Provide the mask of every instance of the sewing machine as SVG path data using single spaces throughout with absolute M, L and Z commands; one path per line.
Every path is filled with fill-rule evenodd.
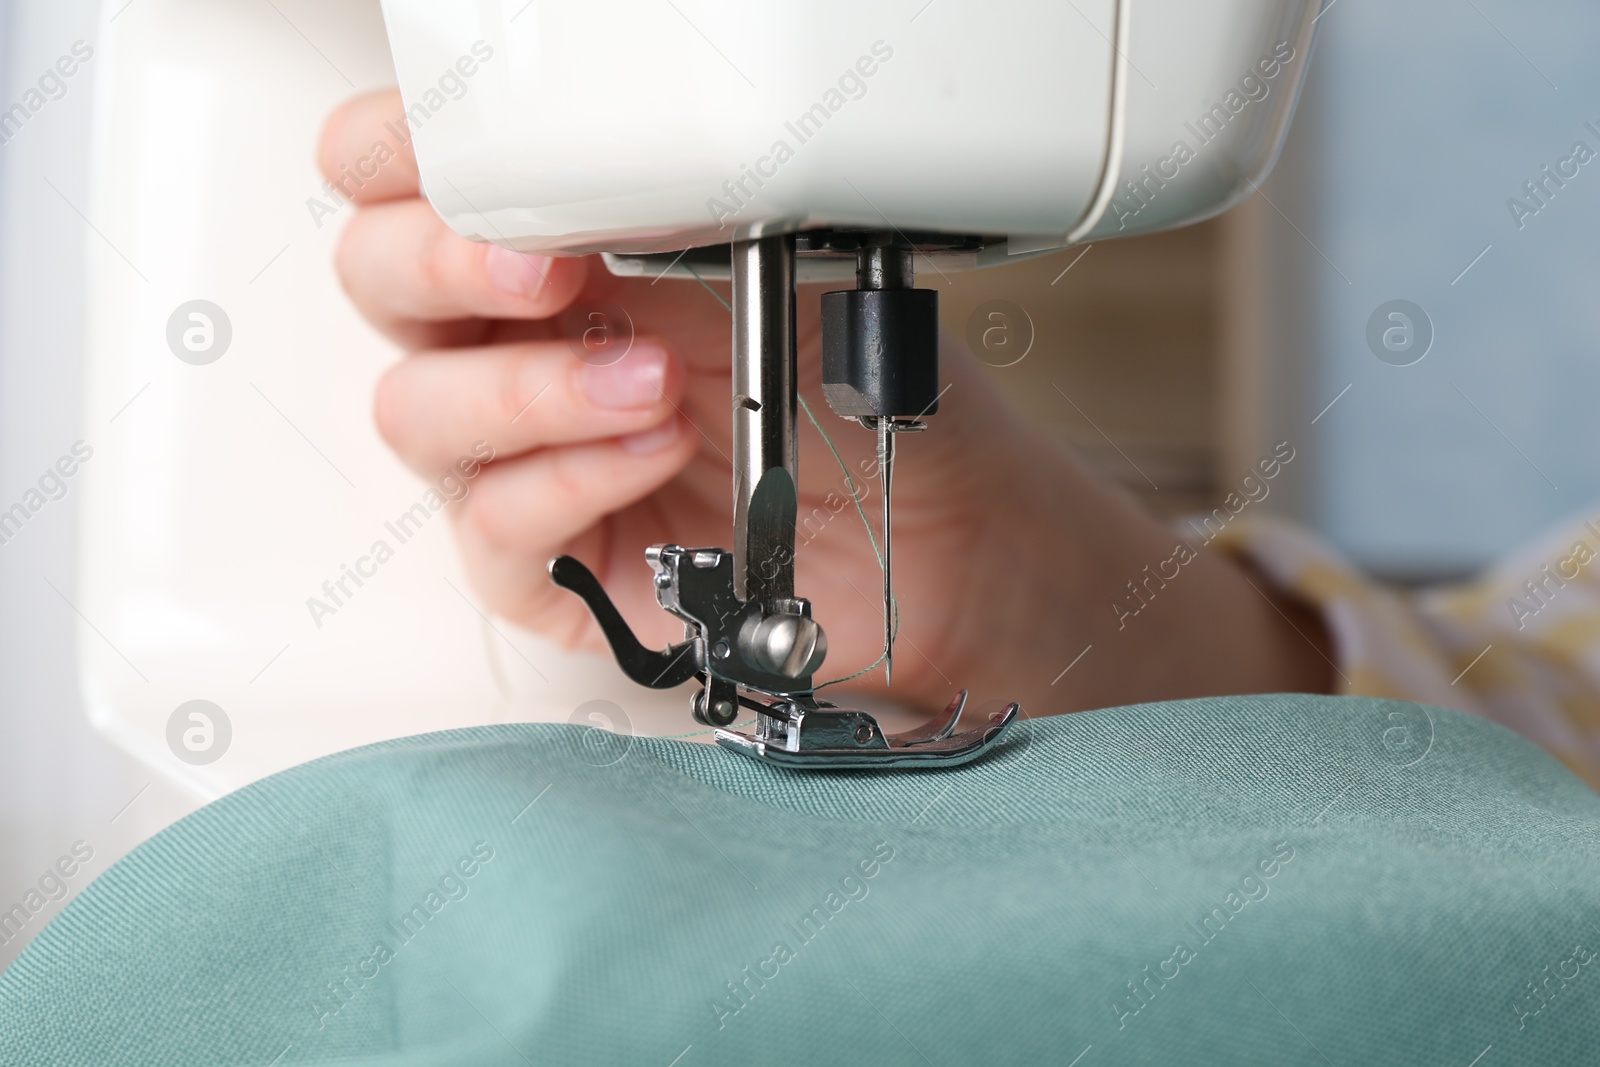
M 640 685 L 664 689 L 699 680 L 691 710 L 725 748 L 794 767 L 856 768 L 960 764 L 988 751 L 1020 712 L 1016 704 L 959 733 L 964 692 L 935 723 L 887 736 L 872 715 L 819 700 L 813 679 L 827 652 L 826 632 L 794 585 L 797 466 L 795 284 L 809 279 L 855 284 L 822 296 L 824 395 L 834 413 L 875 433 L 882 505 L 884 673 L 890 672 L 897 619 L 892 589 L 891 488 L 896 434 L 926 430 L 939 405 L 937 291 L 914 287 L 921 269 L 944 272 L 1195 221 L 1222 211 L 1252 191 L 1276 156 L 1307 66 L 1320 5 L 1312 0 L 1128 0 L 864 3 L 848 0 L 755 6 L 645 0 L 489 6 L 436 0 L 383 0 L 384 12 L 427 197 L 457 233 L 529 253 L 602 254 L 614 274 L 732 279 L 733 550 L 660 545 L 646 551 L 661 606 L 685 622 L 685 640 L 660 651 L 644 648 L 588 568 L 569 556 L 551 561 L 551 579 L 585 600 L 626 675 Z M 728 729 L 744 707 L 757 713 L 752 734 Z

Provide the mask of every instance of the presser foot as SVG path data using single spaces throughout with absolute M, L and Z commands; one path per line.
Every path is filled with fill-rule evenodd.
M 912 731 L 886 736 L 872 715 L 862 711 L 842 709 L 806 698 L 780 700 L 769 706 L 768 712 L 759 714 L 755 733 L 748 734 L 726 729 L 715 730 L 717 744 L 754 759 L 796 769 L 853 769 L 928 768 L 957 766 L 977 759 L 993 749 L 1021 710 L 1016 702 L 991 715 L 985 723 L 970 730 L 955 733 L 969 694 L 962 690 L 939 717 Z
M 968 697 L 963 690 L 936 719 L 913 731 L 887 736 L 871 714 L 817 700 L 811 677 L 827 647 L 820 629 L 811 621 L 808 602 L 788 597 L 766 604 L 741 600 L 734 594 L 732 556 L 719 549 L 688 549 L 666 544 L 647 550 L 659 602 L 688 625 L 685 641 L 658 651 L 644 648 L 593 574 L 575 558 L 559 557 L 549 566 L 553 582 L 584 599 L 611 647 L 620 667 L 636 684 L 666 690 L 696 679 L 702 684 L 691 704 L 697 720 L 716 727 L 716 743 L 751 758 L 796 769 L 851 769 L 934 768 L 964 764 L 989 752 L 1021 711 L 1014 702 L 970 730 L 956 733 Z M 748 734 L 728 729 L 742 708 L 756 712 L 755 732 Z

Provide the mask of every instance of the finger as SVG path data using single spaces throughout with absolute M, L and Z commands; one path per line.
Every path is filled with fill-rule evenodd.
M 482 472 L 463 510 L 460 525 L 467 552 L 543 560 L 606 516 L 645 499 L 678 474 L 696 454 L 698 439 L 683 417 L 675 413 L 661 425 L 630 437 L 540 450 L 512 460 L 493 463 Z
M 335 263 L 344 287 L 361 312 L 379 328 L 404 343 L 417 337 L 416 323 L 448 323 L 471 318 L 545 319 L 567 307 L 583 287 L 588 260 L 527 255 L 462 238 L 451 230 L 425 201 L 414 199 L 370 206 L 355 214 L 342 235 Z
M 385 441 L 425 478 L 452 464 L 472 445 L 487 443 L 498 457 L 511 457 L 539 447 L 577 443 L 640 433 L 663 423 L 673 413 L 684 386 L 683 364 L 658 342 L 640 338 L 618 360 L 602 363 L 579 360 L 566 341 L 537 341 L 462 352 L 424 353 L 393 366 L 378 383 L 374 408 L 375 420 Z
M 418 169 L 401 96 L 395 88 L 359 95 L 342 103 L 325 122 L 318 144 L 317 159 L 320 171 L 344 197 L 363 205 L 419 196 L 420 183 Z

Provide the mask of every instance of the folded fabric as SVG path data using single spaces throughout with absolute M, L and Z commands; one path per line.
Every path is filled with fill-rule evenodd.
M 1600 1054 L 1600 797 L 1535 746 L 1487 721 L 1422 705 L 1362 699 L 1272 695 L 1132 707 L 1024 722 L 996 756 L 947 772 L 792 774 L 709 747 L 550 724 L 498 726 L 402 739 L 317 760 L 228 795 L 146 842 L 87 887 L 0 977 L 0 1063 L 209 1065 L 842 1064 L 1407 1064 L 1595 1064 Z
M 1379 583 L 1304 528 L 1272 517 L 1245 516 L 1213 533 L 1210 521 L 1185 527 L 1187 533 L 1250 561 L 1275 586 L 1318 611 L 1328 629 L 1341 694 L 1407 700 L 1451 707 L 1497 721 L 1540 744 L 1595 787 L 1600 789 L 1600 660 L 1593 635 L 1600 632 L 1600 569 L 1587 565 L 1600 555 L 1600 511 L 1570 522 L 1468 580 L 1408 590 Z

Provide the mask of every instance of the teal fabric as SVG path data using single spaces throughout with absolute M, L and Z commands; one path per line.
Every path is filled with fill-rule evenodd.
M 795 775 L 688 742 L 619 738 L 568 725 L 512 725 L 409 738 L 323 758 L 234 793 L 155 836 L 89 885 L 0 978 L 0 1063 L 213 1065 L 836 1064 L 1338 1064 L 1600 1064 L 1600 797 L 1534 746 L 1489 723 L 1443 710 L 1365 700 L 1273 695 L 1124 708 L 1028 722 L 996 757 L 950 772 L 882 775 Z

